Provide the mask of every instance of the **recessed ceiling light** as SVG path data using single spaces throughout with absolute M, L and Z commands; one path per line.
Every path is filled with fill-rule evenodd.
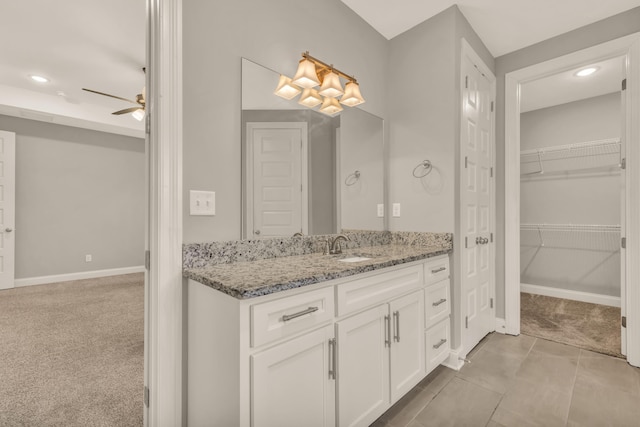
M 582 69 L 575 73 L 575 75 L 579 77 L 583 77 L 588 76 L 594 73 L 599 70 L 599 67 L 590 67 Z
M 46 78 L 38 75 L 30 75 L 30 78 L 35 81 L 41 83 L 48 83 L 49 81 L 50 80 Z

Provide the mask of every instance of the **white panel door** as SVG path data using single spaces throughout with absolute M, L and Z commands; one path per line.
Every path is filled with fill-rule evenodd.
M 335 425 L 335 381 L 330 371 L 336 369 L 333 365 L 335 359 L 330 353 L 335 350 L 335 345 L 330 344 L 334 336 L 334 326 L 330 325 L 251 356 L 252 374 L 252 394 L 251 399 L 253 427 L 297 427 L 301 426 L 318 427 L 327 427 Z
M 15 259 L 15 214 L 15 133 L 3 131 L 0 131 L 0 289 L 14 288 L 14 283 L 15 269 L 14 265 Z
M 247 136 L 251 154 L 248 188 L 249 193 L 247 232 L 247 237 L 252 238 L 289 237 L 298 232 L 306 233 L 307 198 L 306 193 L 306 157 L 303 149 L 306 145 L 307 134 L 306 123 L 249 123 Z
M 464 349 L 468 352 L 487 334 L 495 329 L 494 311 L 492 301 L 494 289 L 493 278 L 494 263 L 492 247 L 493 207 L 493 152 L 494 146 L 492 100 L 492 84 L 465 55 L 462 65 L 463 79 L 463 101 L 461 135 L 462 186 L 461 191 L 461 221 L 464 240 L 462 259 L 462 305 L 464 313 L 463 336 Z
M 337 322 L 338 358 L 338 426 L 345 427 L 368 426 L 376 420 L 389 406 L 389 369 L 390 319 L 388 315 L 388 304 L 382 305 L 341 321 Z
M 390 360 L 391 382 L 391 404 L 395 402 L 413 388 L 425 375 L 424 321 L 424 292 L 421 290 L 394 300 L 389 304 L 392 323 L 392 332 L 393 338 L 391 343 Z

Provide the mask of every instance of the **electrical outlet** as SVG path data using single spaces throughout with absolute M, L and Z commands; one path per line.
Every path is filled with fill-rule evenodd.
M 393 213 L 392 211 L 393 217 L 399 217 L 402 215 L 400 214 L 401 210 L 400 203 L 393 203 Z
M 85 257 L 85 262 L 92 262 L 92 255 L 90 254 L 86 254 Z
M 377 217 L 384 217 L 384 204 L 377 204 Z

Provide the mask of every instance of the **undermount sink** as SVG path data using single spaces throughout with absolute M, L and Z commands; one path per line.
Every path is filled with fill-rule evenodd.
M 337 260 L 341 262 L 346 262 L 350 263 L 366 261 L 372 259 L 368 257 L 358 256 L 351 256 L 353 257 L 344 258 Z

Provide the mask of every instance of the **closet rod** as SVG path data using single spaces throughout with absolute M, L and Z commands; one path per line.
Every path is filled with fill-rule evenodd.
M 522 223 L 520 226 L 521 230 L 529 230 L 534 231 L 538 230 L 553 231 L 583 231 L 606 232 L 621 232 L 621 225 L 582 224 L 549 224 L 543 223 L 537 224 L 533 223 Z

